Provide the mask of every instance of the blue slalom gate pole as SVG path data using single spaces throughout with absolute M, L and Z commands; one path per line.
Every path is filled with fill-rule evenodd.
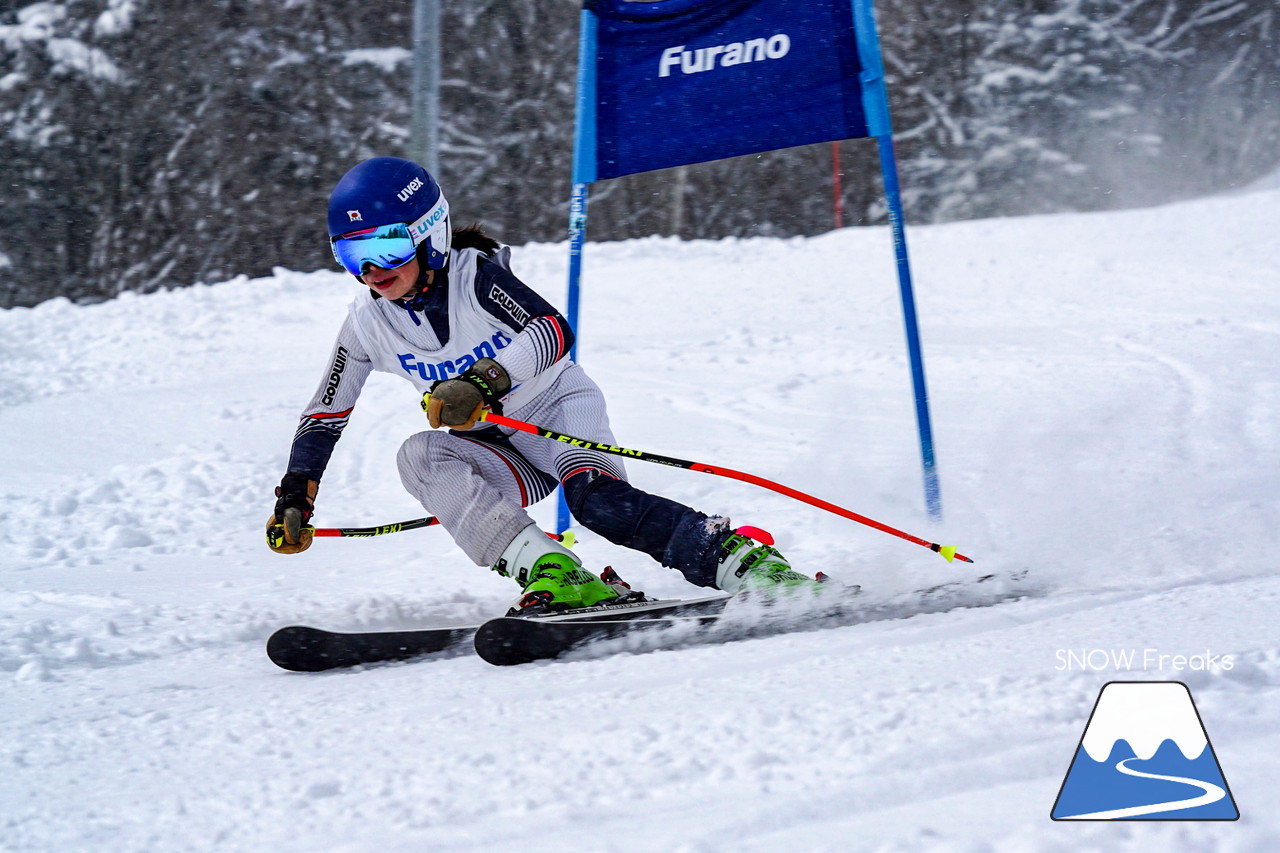
M 575 339 L 570 351 L 570 358 L 577 360 L 578 338 L 577 332 L 580 310 L 580 284 L 582 264 L 582 254 L 585 237 L 588 195 L 588 185 L 584 183 L 573 183 L 570 205 L 570 244 L 567 311 L 567 320 L 574 331 Z
M 580 286 L 583 247 L 585 239 L 588 193 L 588 183 L 573 183 L 570 205 L 570 246 L 568 288 L 567 320 L 574 331 L 574 343 L 570 351 L 570 358 L 576 361 L 579 340 Z M 562 486 L 558 491 L 557 532 L 562 533 L 571 526 L 572 520 Z
M 581 340 L 580 305 L 582 258 L 586 229 L 589 184 L 595 179 L 596 140 L 595 135 L 595 71 L 597 19 L 585 5 L 580 14 L 580 33 L 576 91 L 574 155 L 569 224 L 569 256 L 567 320 L 574 334 L 574 343 L 570 351 L 570 359 L 578 362 L 578 344 Z M 563 533 L 571 526 L 572 520 L 562 486 L 558 490 L 557 533 Z
M 895 152 L 891 135 L 887 134 L 877 138 L 888 208 L 888 212 L 898 276 L 908 350 L 923 468 L 925 500 L 928 513 L 933 520 L 940 521 L 942 514 L 940 490 L 935 458 L 927 391 L 910 267 L 908 257 Z
M 904 225 L 904 218 L 883 64 L 874 15 L 873 0 L 851 0 L 857 43 L 863 66 L 860 76 L 864 107 L 870 132 L 877 140 L 903 311 L 923 469 L 925 503 L 929 516 L 939 522 L 942 516 L 940 489 L 936 465 L 925 375 Z

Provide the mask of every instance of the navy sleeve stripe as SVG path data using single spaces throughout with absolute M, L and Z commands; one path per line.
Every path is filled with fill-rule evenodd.
M 525 333 L 531 338 L 534 358 L 539 372 L 548 368 L 567 354 L 565 327 L 561 327 L 561 317 L 543 316 L 534 319 L 525 329 Z
M 289 472 L 300 472 L 306 474 L 309 479 L 320 480 L 341 435 L 348 423 L 352 408 L 342 412 L 309 414 L 302 418 L 293 440 L 288 468 Z
M 319 413 L 306 415 L 301 420 L 295 435 L 295 439 L 309 432 L 321 431 L 339 434 L 344 430 L 348 423 L 350 414 L 354 409 L 348 409 L 344 412 L 332 413 Z

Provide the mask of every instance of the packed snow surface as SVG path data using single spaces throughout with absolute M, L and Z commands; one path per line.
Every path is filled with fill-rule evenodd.
M 587 247 L 580 359 L 605 391 L 622 445 L 758 473 L 973 556 L 975 565 L 949 564 L 930 551 L 748 484 L 632 461 L 638 485 L 773 532 L 795 566 L 863 585 L 869 601 L 982 572 L 1028 571 L 1023 598 L 983 606 L 680 650 L 602 655 L 500 670 L 468 655 L 317 675 L 285 673 L 265 659 L 263 641 L 278 626 L 298 622 L 339 629 L 387 629 L 470 622 L 502 612 L 518 591 L 510 581 L 470 564 L 439 527 L 367 539 L 324 539 L 296 557 L 270 553 L 262 537 L 300 409 L 323 374 L 331 340 L 359 286 L 343 273 L 291 271 L 78 307 L 60 299 L 0 315 L 0 851 L 1078 851 L 1280 850 L 1280 584 L 1276 571 L 1280 465 L 1280 189 L 1146 210 L 958 223 L 909 231 L 946 518 L 934 524 L 925 513 L 913 403 L 888 233 L 852 228 L 813 239 L 643 240 Z M 1102 685 L 1113 680 L 1178 680 L 1187 684 L 1242 816 L 1237 823 L 1054 823 L 1048 816 Z M 401 440 L 427 426 L 411 386 L 389 375 L 371 380 L 320 489 L 317 525 L 379 525 L 425 514 L 401 488 L 393 461 Z M 614 565 L 635 586 L 664 597 L 699 594 L 674 572 L 583 532 L 577 550 L 590 566 Z M 517 247 L 513 268 L 555 304 L 563 304 L 568 253 L 562 244 Z M 533 511 L 547 528 L 555 522 L 549 500 Z

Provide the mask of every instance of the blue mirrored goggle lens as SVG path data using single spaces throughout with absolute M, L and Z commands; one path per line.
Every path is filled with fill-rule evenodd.
M 406 224 L 398 223 L 354 232 L 337 237 L 332 244 L 334 256 L 347 271 L 359 277 L 368 263 L 384 269 L 394 269 L 404 265 L 414 258 L 416 249 Z

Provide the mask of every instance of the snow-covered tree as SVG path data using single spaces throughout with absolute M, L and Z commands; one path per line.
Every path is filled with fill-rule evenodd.
M 374 0 L 43 0 L 0 5 L 0 305 L 30 304 L 59 294 L 82 300 L 269 271 L 274 265 L 308 269 L 331 266 L 322 219 L 327 192 L 350 166 L 371 155 L 409 156 L 411 3 Z M 878 0 L 878 14 L 909 222 L 1151 203 L 1229 187 L 1274 170 L 1280 157 L 1280 60 L 1275 0 Z M 442 175 L 457 220 L 483 220 L 508 242 L 562 239 L 566 230 L 580 0 L 439 0 L 442 8 Z M 813 234 L 832 227 L 830 145 L 817 145 L 606 181 L 593 188 L 589 237 L 599 240 L 672 232 L 684 237 Z M 847 223 L 884 220 L 874 143 L 842 143 Z
M 1276 139 L 1276 120 L 1249 118 L 1241 107 L 1275 103 L 1279 66 L 1274 42 L 1277 11 L 1271 4 L 1234 0 L 1042 0 L 1031 3 L 928 3 L 921 0 L 898 0 L 884 5 L 885 51 L 909 201 L 917 216 L 933 220 L 1147 203 L 1181 192 L 1204 191 L 1230 182 L 1232 169 L 1189 168 L 1187 139 L 1196 139 L 1195 149 L 1256 147 L 1256 137 Z M 1208 113 L 1227 121 L 1196 121 Z M 1259 83 L 1270 80 L 1270 95 Z

